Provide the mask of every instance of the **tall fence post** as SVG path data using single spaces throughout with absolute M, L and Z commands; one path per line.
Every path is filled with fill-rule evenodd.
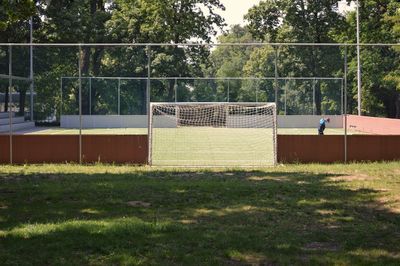
M 344 132 L 345 130 L 344 139 L 344 160 L 346 164 L 348 160 L 348 156 L 347 133 L 347 73 L 348 69 L 347 54 L 347 46 L 345 46 L 344 63 Z
M 13 121 L 12 104 L 13 106 L 12 95 L 13 91 L 12 88 L 13 84 L 12 75 L 12 46 L 10 43 L 9 48 L 9 89 L 8 87 L 9 93 L 8 109 L 9 113 L 9 148 L 10 164 L 13 164 Z
M 60 80 L 60 99 L 61 97 L 60 102 L 60 120 L 61 122 L 61 117 L 63 113 L 63 77 L 61 77 Z
M 79 87 L 79 131 L 79 164 L 82 164 L 82 79 L 81 66 L 82 52 L 82 48 L 80 43 L 79 46 L 78 65 L 79 70 L 78 68 L 79 83 L 78 81 Z
M 175 78 L 175 84 L 174 85 L 175 93 L 174 98 L 175 96 L 175 102 L 179 101 L 177 100 L 178 90 L 177 82 L 177 78 Z
M 344 113 L 344 79 L 341 79 L 341 115 L 345 114 Z
M 33 40 L 33 21 L 31 16 L 29 21 L 30 27 L 30 120 L 33 121 L 34 121 L 34 98 L 34 82 L 33 63 L 33 48 L 32 44 Z
M 256 93 L 255 97 L 256 99 L 256 103 L 258 103 L 258 85 L 257 83 L 256 89 Z
M 151 100 L 151 96 L 150 94 L 151 88 L 151 48 L 148 44 L 147 47 L 148 60 L 147 65 L 147 79 L 146 96 L 147 112 L 147 116 L 148 126 L 147 124 L 148 130 L 148 162 L 150 166 L 152 162 L 152 155 L 151 153 L 152 147 L 151 143 L 152 143 L 151 135 L 152 137 L 151 130 L 152 116 L 150 108 L 151 108 L 150 102 Z
M 315 91 L 316 81 L 315 78 L 312 82 L 312 89 L 313 97 L 312 110 L 312 114 L 315 115 L 316 113 L 316 93 Z
M 120 115 L 120 86 L 121 80 L 122 79 L 118 78 L 118 88 L 117 92 L 118 96 L 118 115 Z
M 357 95 L 358 101 L 358 115 L 361 116 L 362 114 L 362 76 L 361 69 L 360 40 L 360 14 L 359 10 L 360 8 L 359 1 L 357 0 L 356 3 L 356 30 L 357 46 L 356 44 L 357 50 L 357 85 L 358 91 Z
M 89 114 L 91 117 L 92 113 L 92 77 L 89 77 Z
M 227 102 L 230 102 L 230 80 L 228 77 L 228 81 L 227 94 Z
M 278 68 L 277 64 L 278 58 L 278 51 L 279 47 L 275 47 L 275 56 L 274 69 L 275 77 L 274 81 L 275 93 L 275 102 L 276 108 L 278 111 Z

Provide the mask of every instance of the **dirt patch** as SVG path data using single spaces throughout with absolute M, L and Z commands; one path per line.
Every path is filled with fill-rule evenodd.
M 387 196 L 379 198 L 378 200 L 379 204 L 375 204 L 374 207 L 379 210 L 385 210 L 394 213 L 400 214 L 400 195 L 390 195 L 392 196 Z
M 323 242 L 313 242 L 306 244 L 303 248 L 304 250 L 311 251 L 338 251 L 340 247 L 339 246 L 339 245 L 335 243 Z
M 400 175 L 400 169 L 394 169 L 393 172 L 394 174 L 399 175 Z
M 274 263 L 261 260 L 255 259 L 254 260 L 250 258 L 251 259 L 245 259 L 241 260 L 231 259 L 226 260 L 224 264 L 222 265 L 236 266 L 240 266 L 244 265 L 249 266 L 247 265 L 262 266 L 273 266 L 278 265 Z
M 376 178 L 369 176 L 365 174 L 352 174 L 354 175 L 350 175 L 340 176 L 330 177 L 330 180 L 335 181 L 361 181 L 372 180 Z
M 179 221 L 183 224 L 196 224 L 199 222 L 197 220 L 189 219 L 184 219 Z
M 335 215 L 337 212 L 334 210 L 320 209 L 322 210 L 317 210 L 316 212 L 321 215 L 325 215 L 329 216 L 331 215 Z
M 151 203 L 140 201 L 130 201 L 126 203 L 128 204 L 126 205 L 133 207 L 142 207 L 147 208 L 151 206 Z

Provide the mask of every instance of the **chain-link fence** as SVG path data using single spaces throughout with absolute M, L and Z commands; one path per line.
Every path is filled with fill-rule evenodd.
M 360 100 L 363 115 L 373 117 L 400 117 L 399 75 L 400 67 L 400 44 L 361 44 L 361 99 L 358 99 L 357 56 L 356 44 L 268 44 L 256 43 L 252 44 L 223 43 L 215 44 L 32 44 L 32 50 L 30 44 L 0 44 L 0 134 L 9 136 L 10 141 L 16 142 L 12 135 L 64 135 L 79 136 L 79 157 L 82 162 L 82 135 L 146 135 L 148 128 L 149 102 L 276 102 L 278 118 L 278 135 L 317 135 L 321 119 L 329 119 L 324 133 L 328 135 L 378 134 L 381 126 L 376 122 L 370 122 L 378 127 L 373 130 L 361 125 L 354 119 L 347 123 L 347 115 L 357 114 Z M 383 134 L 389 132 L 382 127 Z

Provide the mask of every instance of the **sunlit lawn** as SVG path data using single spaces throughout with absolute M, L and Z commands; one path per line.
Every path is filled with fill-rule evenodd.
M 149 264 L 168 265 L 172 264 L 189 265 L 296 265 L 323 264 L 352 265 L 400 265 L 400 163 L 333 165 L 290 165 L 258 170 L 176 170 L 104 165 L 88 166 L 66 165 L 24 166 L 0 166 L 0 265 L 124 265 Z

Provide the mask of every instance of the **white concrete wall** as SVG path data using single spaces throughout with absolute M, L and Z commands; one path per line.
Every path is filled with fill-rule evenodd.
M 93 116 L 84 115 L 82 118 L 82 122 L 83 128 L 147 128 L 147 115 L 91 115 Z M 279 115 L 278 118 L 278 128 L 313 128 L 318 127 L 321 116 L 305 115 L 289 115 L 285 116 Z M 253 120 L 254 125 L 247 124 L 242 123 L 243 117 L 239 116 L 229 116 L 227 120 L 227 125 L 231 127 L 242 127 L 241 125 L 256 127 L 263 123 L 257 120 L 263 121 L 265 119 L 257 115 Z M 61 118 L 61 127 L 66 128 L 79 128 L 79 116 L 75 115 L 63 115 Z M 171 128 L 176 127 L 176 121 L 163 117 L 154 117 L 154 127 L 160 127 Z M 343 128 L 343 116 L 323 116 L 326 118 L 330 118 L 329 128 Z
M 147 116 L 143 115 L 131 116 L 105 115 L 91 115 L 93 116 L 86 115 L 82 115 L 82 124 L 83 128 L 142 128 L 147 126 Z M 61 127 L 66 128 L 80 128 L 79 121 L 79 115 L 62 115 L 60 123 L 61 123 Z
M 278 127 L 281 128 L 313 128 L 318 127 L 319 123 L 319 121 L 322 117 L 326 118 L 330 118 L 330 123 L 326 125 L 330 128 L 343 128 L 343 116 L 339 115 L 335 116 L 324 116 L 302 115 L 291 115 L 283 116 L 285 115 L 281 115 L 277 117 L 278 121 Z
M 91 115 L 93 116 L 86 115 L 82 115 L 82 122 L 83 128 L 147 128 L 148 121 L 147 120 L 147 115 Z M 79 116 L 75 115 L 61 115 L 61 128 L 80 128 Z M 176 121 L 162 117 L 154 117 L 154 126 L 156 127 L 171 128 L 176 127 Z
M 257 115 L 248 116 L 240 115 L 229 115 L 227 118 L 227 124 L 226 124 L 228 128 L 272 128 L 273 126 L 273 121 L 271 116 Z

